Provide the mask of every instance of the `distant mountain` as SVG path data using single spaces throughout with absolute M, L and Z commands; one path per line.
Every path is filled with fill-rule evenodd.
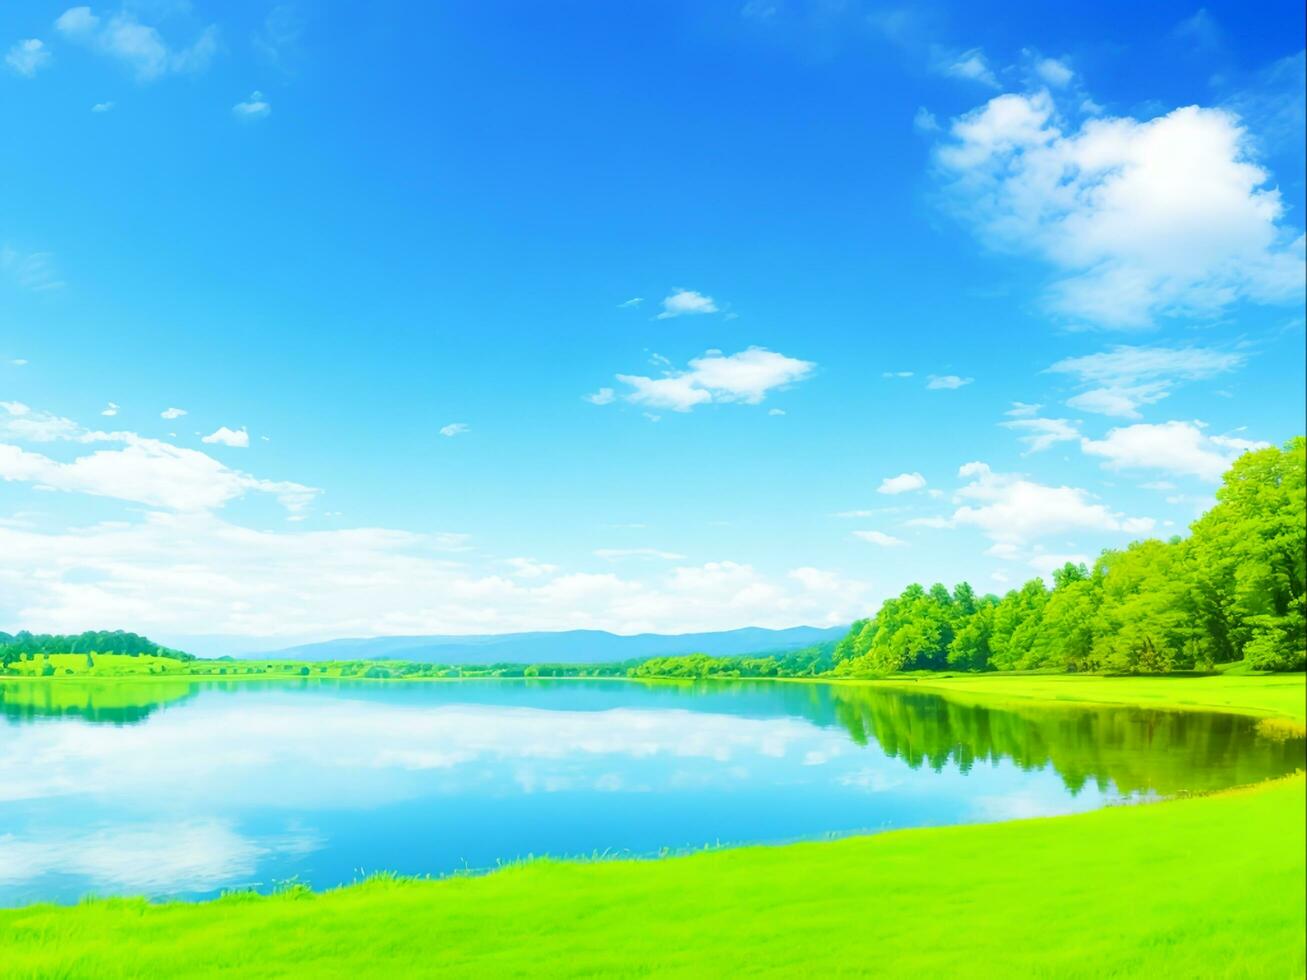
M 825 628 L 801 626 L 784 629 L 745 628 L 728 631 L 672 635 L 651 633 L 627 636 L 593 630 L 475 635 L 394 636 L 342 639 L 296 646 L 260 653 L 244 653 L 241 657 L 265 659 L 330 660 L 391 659 L 466 665 L 494 663 L 600 663 L 693 653 L 727 656 L 765 652 L 782 652 L 840 639 L 847 631 L 847 626 Z

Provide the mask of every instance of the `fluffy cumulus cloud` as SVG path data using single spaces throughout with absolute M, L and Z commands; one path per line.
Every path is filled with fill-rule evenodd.
M 86 430 L 73 421 L 33 409 L 19 402 L 0 403 L 0 439 L 32 443 L 71 443 L 79 446 L 108 445 L 67 460 L 7 442 L 0 442 L 0 480 L 29 484 L 45 489 L 104 497 L 182 512 L 213 510 L 250 493 L 269 494 L 280 502 L 294 518 L 302 515 L 319 491 L 299 483 L 261 479 L 229 467 L 205 453 L 128 432 L 107 432 Z
M 215 444 L 235 448 L 249 448 L 249 434 L 245 428 L 234 430 L 226 426 L 222 426 L 213 432 L 201 438 L 201 442 L 208 444 Z
M 686 370 L 668 370 L 658 378 L 634 375 L 618 375 L 617 379 L 631 388 L 624 396 L 627 401 L 648 407 L 687 412 L 701 404 L 731 402 L 758 404 L 772 391 L 804 379 L 811 373 L 815 364 L 761 348 L 753 347 L 739 353 L 726 355 L 719 351 L 711 351 L 691 360 Z
M 31 78 L 50 63 L 51 57 L 49 50 L 41 39 L 32 38 L 19 41 L 10 47 L 5 56 L 5 62 L 8 68 L 20 76 Z
M 1045 300 L 1052 313 L 1071 320 L 1118 328 L 1142 327 L 1170 315 L 1215 315 L 1235 302 L 1290 303 L 1302 300 L 1304 275 L 1304 237 L 1284 222 L 1284 204 L 1268 173 L 1253 160 L 1249 135 L 1237 117 L 1226 110 L 1189 106 L 1152 119 L 1089 118 L 1077 123 L 1061 113 L 1046 88 L 1029 94 L 1003 94 L 953 122 L 949 134 L 937 148 L 936 161 L 958 213 L 990 246 L 1035 255 L 1056 270 Z
M 467 535 L 365 527 L 324 530 L 269 530 L 244 526 L 226 517 L 225 506 L 254 494 L 277 500 L 293 520 L 303 516 L 320 491 L 300 483 L 264 479 L 228 466 L 206 453 L 128 432 L 102 432 L 14 401 L 0 403 L 0 480 L 44 490 L 117 500 L 132 504 L 113 520 L 47 529 L 25 520 L 0 520 L 0 615 L 36 630 L 71 631 L 122 621 L 163 636 L 210 634 L 311 639 L 342 635 L 592 628 L 623 632 L 712 630 L 746 626 L 838 625 L 861 615 L 872 599 L 868 584 L 811 565 L 768 573 L 733 560 L 690 564 L 681 554 L 650 548 L 601 550 L 575 568 L 524 557 L 497 558 L 470 547 Z
M 1085 389 L 1067 400 L 1068 405 L 1079 410 L 1120 418 L 1140 418 L 1140 408 L 1165 399 L 1176 386 L 1184 382 L 1203 380 L 1241 367 L 1246 361 L 1245 353 L 1197 347 L 1170 348 L 1118 345 L 1105 351 L 1089 355 L 1066 358 L 1052 365 L 1047 371 L 1072 376 Z
M 1191 476 L 1209 482 L 1218 482 L 1225 471 L 1239 455 L 1249 450 L 1265 448 L 1269 443 L 1234 436 L 1222 435 L 1208 436 L 1198 422 L 1171 421 L 1158 424 L 1138 424 L 1112 429 L 1100 440 L 1084 439 L 1081 445 L 1086 454 L 1103 458 L 1106 468 L 1117 470 L 1148 470 L 1183 476 Z
M 92 628 L 106 621 L 123 621 L 159 635 L 218 634 L 306 639 L 346 635 L 493 632 L 541 629 L 596 628 L 622 632 L 714 630 L 750 625 L 785 627 L 800 622 L 835 626 L 862 615 L 872 598 L 867 584 L 808 566 L 770 576 L 747 564 L 725 561 L 671 567 L 640 565 L 640 576 L 572 569 L 522 559 L 473 565 L 464 561 L 467 551 L 451 550 L 450 537 L 378 528 L 291 532 L 256 530 L 231 523 L 213 513 L 152 511 L 141 521 L 104 523 L 51 534 L 0 524 L 0 593 L 6 596 L 9 616 L 33 629 L 59 631 Z
M 919 526 L 944 527 L 974 527 L 995 543 L 990 553 L 998 557 L 1017 558 L 1023 553 L 1022 549 L 1041 537 L 1079 531 L 1118 532 L 1134 535 L 1150 532 L 1154 523 L 1150 518 L 1126 516 L 1093 499 L 1087 491 L 1074 487 L 1044 485 L 1017 474 L 996 473 L 984 462 L 972 462 L 960 467 L 959 477 L 969 481 L 956 492 L 955 503 L 960 504 L 950 518 L 923 518 L 913 522 Z
M 129 67 L 139 81 L 151 81 L 168 74 L 196 73 L 206 69 L 219 49 L 219 36 L 216 26 L 205 27 L 190 44 L 180 47 L 169 45 L 157 28 L 141 22 L 133 12 L 125 9 L 111 15 L 101 16 L 88 6 L 77 6 L 68 9 L 56 19 L 54 26 L 62 36 Z
M 920 473 L 912 472 L 884 478 L 877 489 L 878 493 L 894 495 L 921 489 L 926 486 L 927 481 Z
M 677 287 L 673 292 L 662 300 L 662 311 L 656 315 L 656 319 L 667 319 L 687 315 L 717 313 L 719 309 L 712 297 L 690 290 Z

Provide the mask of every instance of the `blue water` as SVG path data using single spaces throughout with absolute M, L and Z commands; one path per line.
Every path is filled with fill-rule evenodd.
M 89 893 L 201 897 L 240 887 L 268 889 L 291 879 L 326 888 L 377 871 L 438 875 L 539 855 L 649 855 L 721 844 L 787 841 L 886 829 L 1066 813 L 1190 789 L 1209 789 L 1278 774 L 1302 764 L 1303 743 L 1262 739 L 1248 718 L 1124 709 L 1074 708 L 1016 713 L 954 704 L 936 696 L 816 685 L 727 682 L 685 686 L 579 681 L 468 681 L 447 683 L 175 684 L 156 700 L 122 707 L 122 694 L 51 697 L 37 682 L 0 683 L 0 904 L 72 900 Z

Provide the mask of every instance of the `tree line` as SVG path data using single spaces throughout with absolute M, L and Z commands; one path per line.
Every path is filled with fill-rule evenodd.
M 1300 436 L 1282 447 L 1244 453 L 1225 474 L 1215 505 L 1193 524 L 1188 538 L 1138 541 L 1121 550 L 1106 550 L 1091 568 L 1068 563 L 1054 573 L 1051 588 L 1039 577 L 1001 597 L 979 594 L 965 581 L 953 587 L 911 585 L 898 596 L 885 601 L 874 617 L 856 622 L 834 651 L 835 673 L 853 676 L 911 670 L 997 670 L 1051 668 L 1069 671 L 1161 672 L 1200 669 L 1238 660 L 1262 670 L 1301 670 L 1307 658 L 1307 569 L 1306 440 Z
M 23 630 L 13 635 L 0 631 L 0 667 L 21 659 L 52 654 L 116 654 L 130 656 L 150 655 L 185 661 L 195 659 L 192 655 L 160 645 L 139 634 L 120 630 L 110 631 L 87 631 L 77 634 L 36 634 Z

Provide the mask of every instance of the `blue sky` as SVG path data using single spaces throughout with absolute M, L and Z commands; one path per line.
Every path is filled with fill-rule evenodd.
M 0 175 L 0 629 L 132 628 L 208 650 L 337 635 L 598 627 L 627 632 L 844 623 L 911 581 L 968 580 L 1002 592 L 1069 556 L 1088 557 L 1142 535 L 1179 533 L 1210 500 L 1221 470 L 1241 449 L 1303 432 L 1303 12 L 1300 4 L 901 5 L 754 0 L 745 3 L 364 5 L 150 2 L 87 7 L 32 2 L 0 10 L 0 108 L 9 140 Z

